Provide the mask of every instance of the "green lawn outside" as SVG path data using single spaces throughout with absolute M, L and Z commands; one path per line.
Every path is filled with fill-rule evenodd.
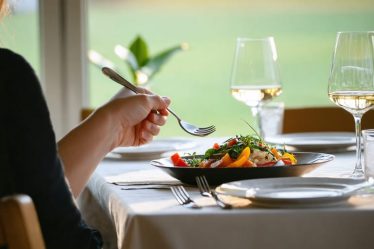
M 92 7 L 90 14 L 90 48 L 98 50 L 124 69 L 122 73 L 127 74 L 125 64 L 113 54 L 113 46 L 118 43 L 126 45 L 139 33 L 151 44 L 151 51 L 156 52 L 163 48 L 185 41 L 190 44 L 191 49 L 174 57 L 154 80 L 152 90 L 162 95 L 170 96 L 173 100 L 172 108 L 184 118 L 194 123 L 204 125 L 216 124 L 217 128 L 217 135 L 230 135 L 248 132 L 248 127 L 242 120 L 253 122 L 248 108 L 231 97 L 229 90 L 229 80 L 236 36 L 256 37 L 271 35 L 275 37 L 279 58 L 284 93 L 277 100 L 285 102 L 286 107 L 317 106 L 333 105 L 327 98 L 327 82 L 336 32 L 344 30 L 374 30 L 374 11 L 345 12 L 305 11 L 286 10 L 278 11 L 259 12 L 241 8 L 193 9 L 154 10 L 129 6 L 128 9 L 112 9 L 108 12 Z M 91 86 L 91 104 L 98 105 L 107 99 L 119 88 L 101 75 L 98 69 L 90 66 Z M 162 132 L 162 136 L 176 135 L 181 136 L 185 135 L 178 127 L 174 119 L 170 118 L 168 125 Z

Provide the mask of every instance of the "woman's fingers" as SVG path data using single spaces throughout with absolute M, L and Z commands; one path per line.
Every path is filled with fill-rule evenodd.
M 138 94 L 139 93 L 153 95 L 155 94 L 149 90 L 145 88 L 139 87 L 137 87 Z
M 171 101 L 169 98 L 165 97 L 161 97 L 157 95 L 146 95 L 148 100 L 148 103 L 150 107 L 152 110 L 156 110 L 163 113 L 163 115 L 167 115 L 168 113 L 166 110 L 168 106 L 169 106 Z
M 165 116 L 158 113 L 153 113 L 153 112 L 148 115 L 147 120 L 157 125 L 161 126 L 165 124 L 166 122 L 166 118 Z
M 141 138 L 142 140 L 141 144 L 143 144 L 151 142 L 153 139 L 154 135 L 152 135 L 149 131 L 145 130 L 143 130 L 141 134 Z
M 164 116 L 168 116 L 169 115 L 169 111 L 166 109 L 162 109 L 158 110 L 158 113 Z
M 160 131 L 160 126 L 154 123 L 147 120 L 145 121 L 144 122 L 143 127 L 143 131 L 147 132 L 154 136 L 158 135 Z

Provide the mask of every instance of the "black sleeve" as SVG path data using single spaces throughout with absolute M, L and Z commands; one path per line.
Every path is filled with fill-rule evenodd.
M 63 170 L 57 153 L 55 137 L 51 123 L 46 103 L 38 80 L 34 72 L 27 62 L 20 56 L 15 54 L 8 50 L 0 49 L 0 84 L 2 84 L 0 96 L 5 104 L 2 109 L 1 118 L 3 132 L 2 143 L 5 143 L 9 172 L 14 192 L 29 194 L 35 203 L 47 249 L 67 248 L 72 249 L 101 248 L 102 244 L 100 234 L 96 231 L 87 227 L 74 203 L 72 195 L 65 181 Z

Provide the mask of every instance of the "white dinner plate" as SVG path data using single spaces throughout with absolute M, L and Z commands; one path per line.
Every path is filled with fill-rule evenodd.
M 306 133 L 289 133 L 268 137 L 265 139 L 267 143 L 283 145 L 284 144 L 292 148 L 290 150 L 315 151 L 332 151 L 345 150 L 355 145 L 356 141 L 355 138 L 355 134 L 350 132 L 310 132 Z
M 305 177 L 286 177 L 284 178 L 271 178 L 247 180 L 237 181 L 223 184 L 217 187 L 217 192 L 233 196 L 250 199 L 253 206 L 290 208 L 299 207 L 320 207 L 338 205 L 346 202 L 364 181 L 344 178 L 334 178 L 318 177 L 311 178 Z
M 116 156 L 122 159 L 133 160 L 149 160 L 159 158 L 165 153 L 168 152 L 179 151 L 183 151 L 188 150 L 197 146 L 196 142 L 189 139 L 179 138 L 171 138 L 169 139 L 158 139 L 154 140 L 148 144 L 136 147 L 119 147 L 115 149 L 111 152 L 114 159 Z

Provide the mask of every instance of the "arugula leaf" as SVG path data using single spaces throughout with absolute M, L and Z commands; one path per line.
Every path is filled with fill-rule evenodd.
M 208 159 L 209 158 L 216 153 L 216 150 L 212 148 L 208 149 L 205 153 L 204 158 Z
M 191 158 L 186 158 L 184 159 L 190 167 L 199 167 L 201 162 L 203 161 L 203 158 L 202 157 L 198 157 L 197 158 L 196 153 L 193 153 Z

